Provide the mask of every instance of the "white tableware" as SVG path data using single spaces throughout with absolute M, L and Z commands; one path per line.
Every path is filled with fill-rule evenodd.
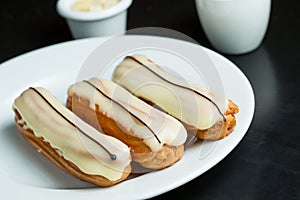
M 217 50 L 223 53 L 230 54 L 243 54 L 255 50 L 262 42 L 267 30 L 270 15 L 271 5 L 271 0 L 195 0 L 196 7 L 200 20 L 202 26 L 209 40 L 213 46 Z
M 121 34 L 125 32 L 127 27 L 127 10 L 132 3 L 132 0 L 122 0 L 115 5 L 109 8 L 97 11 L 85 12 L 75 11 L 71 9 L 72 5 L 74 4 L 76 0 L 58 0 L 56 8 L 58 13 L 64 18 L 65 18 L 71 32 L 72 36 L 76 39 L 89 37 L 104 36 L 112 35 Z
M 193 52 L 201 56 L 204 52 L 215 65 L 223 84 L 225 95 L 234 100 L 240 106 L 240 111 L 237 115 L 237 125 L 233 133 L 220 141 L 211 141 L 197 142 L 190 147 L 186 149 L 182 159 L 170 167 L 162 170 L 141 175 L 136 177 L 132 176 L 128 179 L 114 186 L 101 188 L 81 181 L 65 173 L 35 150 L 24 140 L 14 125 L 14 115 L 12 109 L 12 104 L 15 98 L 24 90 L 31 86 L 43 86 L 53 93 L 62 103 L 66 103 L 66 92 L 69 85 L 75 82 L 83 64 L 87 58 L 100 44 L 104 44 L 109 38 L 92 38 L 73 41 L 55 45 L 30 52 L 10 60 L 0 65 L 0 80 L 2 87 L 0 95 L 0 105 L 1 109 L 0 116 L 0 179 L 1 195 L 8 199 L 54 200 L 69 200 L 74 199 L 78 200 L 95 199 L 147 199 L 171 190 L 184 184 L 204 173 L 218 163 L 234 149 L 245 135 L 251 123 L 254 112 L 254 96 L 252 88 L 246 76 L 231 62 L 219 54 L 195 44 L 169 38 L 148 36 L 131 36 L 118 39 L 118 44 L 122 46 L 125 39 L 129 38 L 130 44 L 168 44 L 172 49 L 181 49 L 186 52 Z M 174 69 L 188 80 L 190 79 L 186 72 L 190 67 L 188 62 L 179 56 L 150 45 L 146 45 L 144 49 L 132 49 L 131 53 L 144 53 L 158 63 Z M 109 69 L 104 78 L 112 78 Z M 99 67 L 102 67 L 101 59 L 99 59 Z M 120 61 L 116 59 L 112 66 Z

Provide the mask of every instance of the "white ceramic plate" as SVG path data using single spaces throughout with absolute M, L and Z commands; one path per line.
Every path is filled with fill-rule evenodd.
M 237 116 L 237 125 L 233 133 L 224 139 L 213 142 L 197 142 L 185 151 L 183 158 L 172 166 L 166 169 L 146 174 L 126 180 L 114 186 L 106 188 L 100 188 L 78 180 L 65 173 L 32 148 L 22 137 L 14 126 L 14 117 L 11 107 L 14 99 L 24 90 L 31 86 L 42 86 L 47 88 L 60 100 L 64 103 L 66 98 L 66 91 L 69 85 L 75 82 L 82 65 L 86 59 L 94 49 L 109 38 L 92 38 L 68 42 L 44 48 L 19 56 L 0 65 L 0 80 L 1 84 L 0 103 L 0 181 L 1 195 L 9 199 L 25 198 L 38 199 L 85 199 L 97 198 L 106 199 L 143 199 L 152 197 L 174 189 L 195 178 L 211 168 L 219 162 L 234 149 L 246 133 L 253 117 L 254 109 L 254 95 L 250 83 L 243 73 L 231 62 L 222 56 L 208 49 L 203 49 L 214 63 L 223 83 L 225 94 L 236 102 L 240 106 L 240 111 Z M 170 59 L 174 54 L 165 51 L 158 53 L 156 48 L 147 48 L 141 51 L 160 64 L 174 66 L 176 71 L 185 76 L 186 68 L 180 66 L 186 64 L 183 60 Z M 130 36 L 130 38 L 138 41 L 163 43 L 174 44 L 176 48 L 182 49 L 187 48 L 194 52 L 203 48 L 197 45 L 173 39 L 144 36 Z M 123 41 L 119 41 L 121 46 Z

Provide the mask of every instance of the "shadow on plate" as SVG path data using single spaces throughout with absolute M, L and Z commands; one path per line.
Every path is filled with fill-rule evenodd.
M 2 156 L 0 169 L 4 174 L 8 175 L 10 179 L 22 184 L 29 185 L 37 187 L 53 189 L 70 189 L 89 188 L 93 188 L 98 187 L 94 185 L 80 180 L 68 174 L 62 170 L 49 160 L 37 151 L 24 139 L 17 129 L 13 123 L 10 123 L 0 129 L 2 129 L 0 137 L 1 138 L 0 145 L 1 155 L 2 153 L 6 156 Z

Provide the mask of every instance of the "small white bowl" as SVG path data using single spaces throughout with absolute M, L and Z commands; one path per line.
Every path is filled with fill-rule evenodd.
M 58 0 L 56 6 L 57 11 L 59 15 L 65 18 L 68 25 L 70 29 L 72 36 L 76 39 L 89 37 L 106 36 L 118 34 L 126 32 L 127 20 L 127 10 L 132 3 L 132 0 L 120 0 L 120 2 L 113 6 L 109 8 L 103 10 L 90 12 L 85 12 L 75 11 L 71 9 L 72 5 L 78 0 Z

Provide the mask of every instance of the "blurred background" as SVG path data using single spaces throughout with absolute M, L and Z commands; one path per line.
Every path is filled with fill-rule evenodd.
M 70 32 L 64 19 L 58 15 L 55 8 L 56 4 L 56 0 L 47 0 L 41 1 L 35 0 L 19 1 L 5 1 L 0 8 L 0 62 L 25 52 L 38 48 L 65 41 L 72 40 Z M 194 0 L 183 1 L 177 0 L 134 0 L 128 11 L 128 29 L 143 27 L 161 27 L 175 30 L 187 35 L 195 40 L 200 44 L 209 48 L 212 48 L 205 35 L 202 28 L 196 10 Z M 273 51 L 281 51 L 281 50 L 295 47 L 300 43 L 298 34 L 300 28 L 299 23 L 300 19 L 297 0 L 291 0 L 287 3 L 279 0 L 273 0 L 271 18 L 266 37 L 263 44 L 267 48 Z M 293 38 L 293 43 L 288 42 L 289 38 Z

